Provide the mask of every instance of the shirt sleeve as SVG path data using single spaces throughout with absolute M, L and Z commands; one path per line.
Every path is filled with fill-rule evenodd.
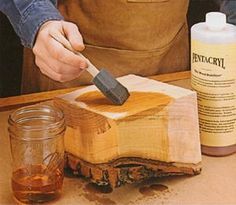
M 0 6 L 0 10 L 7 16 L 13 26 L 15 31 L 21 39 L 22 45 L 32 48 L 34 44 L 35 38 L 37 34 L 38 30 L 42 24 L 49 20 L 62 20 L 63 18 L 59 12 L 56 7 L 56 1 L 54 0 L 1 0 Z
M 218 2 L 220 5 L 220 11 L 226 14 L 227 16 L 227 22 L 232 24 L 236 25 L 236 0 L 218 0 Z

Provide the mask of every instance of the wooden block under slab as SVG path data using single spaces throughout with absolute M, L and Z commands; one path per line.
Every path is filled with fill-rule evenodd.
M 99 184 L 110 184 L 114 187 L 123 184 L 141 180 L 148 177 L 169 175 L 190 174 L 192 175 L 200 173 L 201 167 L 201 157 L 196 93 L 190 90 L 170 85 L 153 80 L 132 75 L 122 77 L 117 79 L 127 87 L 131 95 L 127 102 L 121 106 L 113 105 L 99 92 L 95 86 L 89 86 L 58 97 L 54 99 L 54 104 L 63 110 L 65 115 L 67 126 L 65 137 L 65 145 L 68 156 L 68 165 L 78 173 L 90 178 L 93 181 Z

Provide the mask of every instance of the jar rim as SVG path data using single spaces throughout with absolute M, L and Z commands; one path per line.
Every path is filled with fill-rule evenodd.
M 37 105 L 32 105 L 23 107 L 18 109 L 14 111 L 9 115 L 8 122 L 10 126 L 14 126 L 18 129 L 25 131 L 31 130 L 32 131 L 48 130 L 57 129 L 55 128 L 62 126 L 60 125 L 64 125 L 64 113 L 58 108 L 51 105 L 35 104 Z M 56 122 L 52 122 L 46 126 L 42 125 L 26 125 L 19 123 L 19 121 L 20 117 L 17 121 L 17 116 L 19 116 L 25 113 L 35 112 L 36 111 L 41 111 L 47 113 L 54 112 L 58 118 Z

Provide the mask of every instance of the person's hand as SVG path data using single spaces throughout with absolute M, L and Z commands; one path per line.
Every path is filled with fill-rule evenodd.
M 85 48 L 84 46 L 82 37 L 76 25 L 72 23 L 63 21 L 48 21 L 42 25 L 37 35 L 34 47 L 33 48 L 33 52 L 35 55 L 35 63 L 39 68 L 41 72 L 56 81 L 63 82 L 69 81 L 74 79 L 78 77 L 81 73 L 87 66 L 87 64 L 85 60 L 67 49 L 60 43 L 50 36 L 50 32 L 57 33 L 60 35 L 64 35 L 68 40 L 73 48 L 77 51 L 81 51 Z

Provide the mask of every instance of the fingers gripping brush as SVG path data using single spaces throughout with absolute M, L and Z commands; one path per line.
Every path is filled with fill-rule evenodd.
M 86 70 L 93 76 L 93 80 L 92 81 L 95 86 L 114 104 L 118 105 L 122 105 L 128 98 L 130 95 L 126 87 L 125 87 L 118 81 L 107 71 L 103 69 L 99 71 L 91 62 L 80 53 L 74 50 L 71 45 L 69 41 L 61 34 L 53 33 L 51 32 L 50 34 L 52 38 L 53 38 L 60 43 L 66 48 L 86 60 L 88 67 Z

